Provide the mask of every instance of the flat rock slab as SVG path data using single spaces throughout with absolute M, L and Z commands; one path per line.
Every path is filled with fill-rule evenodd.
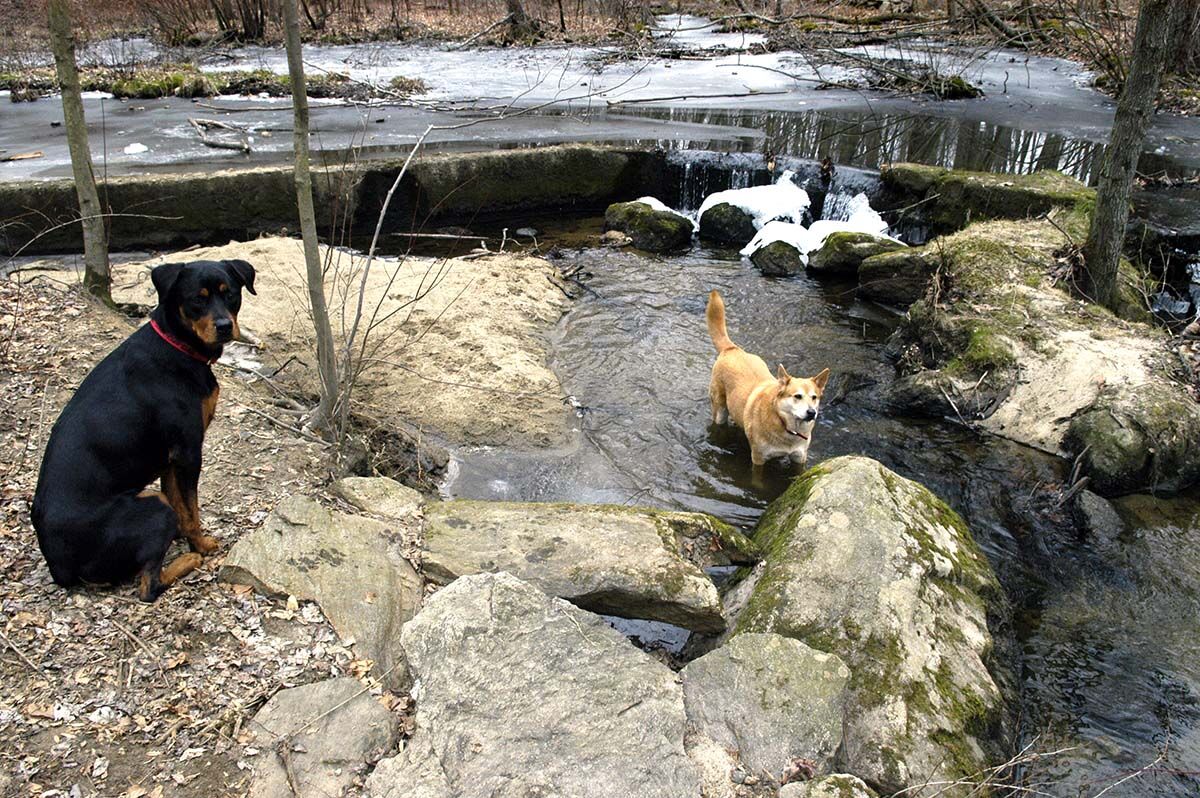
M 403 689 L 407 684 L 407 670 L 399 639 L 400 627 L 417 612 L 423 593 L 422 581 L 411 566 L 391 549 L 389 525 L 374 519 L 331 511 L 308 497 L 294 496 L 284 499 L 259 529 L 243 537 L 231 550 L 219 575 L 223 581 L 250 585 L 267 595 L 289 595 L 317 602 L 343 641 L 353 641 L 357 653 L 376 662 L 373 673 L 392 688 Z
M 846 774 L 835 774 L 805 782 L 795 782 L 783 786 L 779 793 L 779 798 L 877 798 L 877 794 L 866 785 L 863 781 L 852 775 Z
M 430 579 L 444 584 L 466 574 L 505 571 L 593 612 L 666 622 L 704 633 L 718 633 L 726 627 L 718 592 L 701 567 L 705 560 L 747 561 L 754 546 L 721 522 L 699 514 L 662 512 L 615 506 L 462 501 L 450 501 L 428 506 L 422 568 Z
M 254 736 L 253 745 L 259 749 L 249 792 L 250 798 L 293 798 L 297 796 L 337 796 L 371 765 L 391 750 L 398 738 L 397 718 L 365 692 L 363 684 L 353 678 L 345 677 L 288 689 L 277 693 L 258 712 L 247 728 Z
M 775 634 L 750 633 L 737 636 L 724 646 L 690 663 L 681 673 L 688 721 L 700 732 L 726 748 L 737 752 L 744 767 L 752 773 L 766 772 L 778 779 L 793 760 L 799 758 L 811 761 L 819 773 L 829 772 L 841 740 L 849 669 L 838 656 L 820 652 L 799 641 Z
M 402 638 L 417 685 L 416 733 L 401 755 L 381 762 L 368 781 L 368 793 L 379 798 L 493 798 L 497 796 L 553 796 L 557 798 L 610 798 L 617 795 L 644 798 L 678 798 L 699 796 L 699 775 L 684 751 L 685 717 L 682 691 L 673 672 L 632 645 L 598 618 L 505 573 L 464 576 L 430 598 L 421 612 L 403 628 Z
M 424 498 L 419 492 L 392 479 L 384 477 L 345 477 L 333 483 L 333 491 L 348 502 L 364 512 L 399 519 L 409 519 L 416 515 L 424 505 Z

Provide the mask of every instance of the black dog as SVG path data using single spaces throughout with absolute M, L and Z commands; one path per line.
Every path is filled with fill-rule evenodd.
M 32 506 L 32 522 L 52 577 L 58 585 L 119 582 L 138 575 L 140 599 L 153 602 L 165 588 L 198 566 L 219 544 L 201 531 L 197 494 L 205 432 L 215 412 L 220 389 L 210 367 L 239 332 L 237 322 L 242 287 L 254 294 L 254 268 L 243 260 L 161 264 L 150 274 L 160 300 L 147 325 L 143 325 L 92 370 L 63 410 L 50 433 Z M 184 536 L 193 551 L 163 565 L 173 539 Z M 161 491 L 146 488 L 155 479 L 161 479 Z

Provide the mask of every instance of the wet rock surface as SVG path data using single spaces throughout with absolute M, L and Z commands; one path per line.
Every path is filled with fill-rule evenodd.
M 398 719 L 370 695 L 357 679 L 344 677 L 283 690 L 273 696 L 258 712 L 247 726 L 255 746 L 260 749 L 249 791 L 250 798 L 293 798 L 298 795 L 339 795 L 364 775 L 375 762 L 391 751 L 399 737 Z
M 859 295 L 883 303 L 905 307 L 924 296 L 933 273 L 933 267 L 921 249 L 905 249 L 868 256 L 862 260 L 857 269 Z
M 797 640 L 774 634 L 750 634 L 738 635 L 727 644 L 688 664 L 681 673 L 688 720 L 699 732 L 726 749 L 735 752 L 742 765 L 752 773 L 766 772 L 778 780 L 794 759 L 809 760 L 820 774 L 832 769 L 834 755 L 842 740 L 843 712 L 847 697 L 845 690 L 850 671 L 839 657 L 815 650 Z
M 806 267 L 807 259 L 806 255 L 793 245 L 785 241 L 775 241 L 753 251 L 750 257 L 751 262 L 767 276 L 788 276 L 803 273 Z
M 684 750 L 685 718 L 682 691 L 672 670 L 638 650 L 602 620 L 507 574 L 483 574 L 463 577 L 433 596 L 401 636 L 418 685 L 415 735 L 399 756 L 381 762 L 368 781 L 369 794 L 383 798 L 415 797 L 482 798 L 500 795 L 559 795 L 586 798 L 620 795 L 672 798 L 699 795 L 698 772 Z
M 400 533 L 396 525 L 364 517 L 331 511 L 308 497 L 293 496 L 283 499 L 260 528 L 240 539 L 231 549 L 219 574 L 224 582 L 250 585 L 262 593 L 316 601 L 343 641 L 353 641 L 356 652 L 374 662 L 373 674 L 394 688 L 403 689 L 408 685 L 408 671 L 399 639 L 400 627 L 416 613 L 422 598 L 423 582 L 411 565 L 396 553 L 390 539 Z
M 699 235 L 703 238 L 719 242 L 740 245 L 744 245 L 753 239 L 757 231 L 753 216 L 744 209 L 729 203 L 718 203 L 705 210 L 699 220 Z
M 707 633 L 720 632 L 726 625 L 716 587 L 702 570 L 703 565 L 750 561 L 754 547 L 734 531 L 709 516 L 610 506 L 467 501 L 450 501 L 428 506 L 422 567 L 430 579 L 445 584 L 467 574 L 506 571 L 548 592 L 594 612 L 660 621 Z
M 829 235 L 818 250 L 810 254 L 808 266 L 810 271 L 823 275 L 853 275 L 858 272 L 860 264 L 869 257 L 908 248 L 905 244 L 885 237 L 861 232 L 837 231 Z
M 925 782 L 968 778 L 999 756 L 992 743 L 1002 721 L 1002 700 L 987 664 L 993 644 L 986 620 L 989 606 L 1001 600 L 996 577 L 960 518 L 925 488 L 899 476 L 866 457 L 838 457 L 810 470 L 767 510 L 754 536 L 765 552 L 764 563 L 734 592 L 742 595 L 733 633 L 774 632 L 843 658 L 851 672 L 843 741 L 837 768 L 854 774 L 886 794 L 911 787 L 919 795 Z M 945 794 L 967 794 L 967 788 Z
M 634 201 L 610 205 L 605 213 L 605 230 L 613 230 L 627 234 L 633 246 L 644 251 L 659 253 L 676 251 L 690 247 L 693 233 L 693 223 L 686 217 L 669 210 L 659 210 L 644 202 Z

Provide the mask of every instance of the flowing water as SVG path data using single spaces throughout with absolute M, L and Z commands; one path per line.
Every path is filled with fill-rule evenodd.
M 714 287 L 725 296 L 732 339 L 744 347 L 805 376 L 829 366 L 834 372 L 811 447 L 812 463 L 843 454 L 865 454 L 926 485 L 962 513 L 1013 599 L 1013 629 L 996 631 L 1016 641 L 1012 667 L 1018 690 L 1020 741 L 1042 751 L 1071 746 L 1071 751 L 1026 766 L 1021 776 L 1051 795 L 1092 795 L 1167 753 L 1168 760 L 1106 795 L 1183 795 L 1200 791 L 1200 714 L 1196 706 L 1200 669 L 1197 604 L 1200 594 L 1200 505 L 1193 496 L 1169 501 L 1134 496 L 1121 502 L 1132 531 L 1115 541 L 1083 539 L 1065 514 L 1039 498 L 1065 478 L 1062 461 L 1000 439 L 978 436 L 955 423 L 895 418 L 884 411 L 880 396 L 895 372 L 884 355 L 884 341 L 899 319 L 896 311 L 855 298 L 854 285 L 798 278 L 766 278 L 732 251 L 701 248 L 681 256 L 657 257 L 626 250 L 567 250 L 565 257 L 588 272 L 587 289 L 551 331 L 552 365 L 576 405 L 579 445 L 556 451 L 520 452 L 490 449 L 460 452 L 446 493 L 471 498 L 637 504 L 708 512 L 748 530 L 800 470 L 773 462 L 756 478 L 740 431 L 709 425 L 708 376 L 714 354 L 703 320 L 707 292 Z M 677 648 L 684 640 L 675 629 L 649 630 L 649 635 Z M 576 221 L 570 226 L 575 237 L 598 231 L 598 222 Z M 627 624 L 626 631 L 647 637 L 647 628 Z M 833 194 L 826 207 L 837 208 L 844 194 Z M 855 177 L 855 190 L 870 187 Z

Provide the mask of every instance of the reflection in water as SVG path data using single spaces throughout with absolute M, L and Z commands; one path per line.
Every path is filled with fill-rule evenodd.
M 1095 182 L 1104 152 L 1103 144 L 1044 132 L 1003 126 L 977 120 L 914 114 L 875 114 L 860 112 L 695 109 L 691 108 L 641 108 L 636 114 L 664 120 L 748 128 L 763 132 L 767 138 L 754 144 L 762 153 L 818 160 L 828 157 L 838 164 L 875 169 L 886 163 L 915 162 L 969 170 L 1023 174 L 1045 169 L 1056 169 L 1090 184 Z M 1152 154 L 1143 155 L 1142 172 L 1155 171 Z M 693 142 L 677 141 L 673 148 L 692 149 Z

